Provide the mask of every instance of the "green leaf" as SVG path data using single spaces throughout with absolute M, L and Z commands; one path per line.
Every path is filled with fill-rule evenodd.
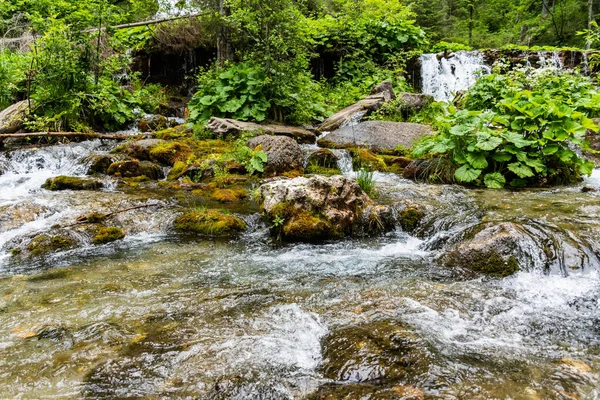
M 487 187 L 493 189 L 499 189 L 503 188 L 506 182 L 505 178 L 501 173 L 497 172 L 492 172 L 494 173 L 489 173 L 484 176 L 484 182 L 486 186 Z
M 500 162 L 504 162 L 509 161 L 512 159 L 512 155 L 508 153 L 504 152 L 496 152 L 492 157 L 494 161 Z
M 487 162 L 485 153 L 481 152 L 476 152 L 472 153 L 468 153 L 466 154 L 466 158 L 469 163 L 474 168 L 479 169 L 483 169 L 487 167 L 488 166 L 488 162 Z
M 455 125 L 449 130 L 450 134 L 457 136 L 463 136 L 466 134 L 471 132 L 473 128 L 472 126 L 462 125 Z
M 557 152 L 558 157 L 561 161 L 565 163 L 571 162 L 571 161 L 576 155 L 573 151 L 566 149 L 562 149 Z
M 490 137 L 484 140 L 479 141 L 476 145 L 479 149 L 486 151 L 490 151 L 495 149 L 500 145 L 502 144 L 502 139 L 494 136 L 490 136 Z
M 262 162 L 267 163 L 268 161 L 268 157 L 267 153 L 261 150 L 262 151 L 256 151 L 254 155 L 262 160 Z
M 532 169 L 528 166 L 520 162 L 516 162 L 514 163 L 508 164 L 508 169 L 512 172 L 516 174 L 519 178 L 525 178 L 534 176 Z
M 515 146 L 519 148 L 522 148 L 526 146 L 532 145 L 536 142 L 525 140 L 523 136 L 517 133 L 508 131 L 510 132 L 502 132 L 501 135 L 502 137 Z
M 559 150 L 559 146 L 555 144 L 551 144 L 546 146 L 542 149 L 542 153 L 545 155 L 550 155 L 555 153 Z
M 527 159 L 523 161 L 530 167 L 534 168 L 537 173 L 542 173 L 546 171 L 546 167 L 542 160 L 534 158 L 527 158 Z
M 595 166 L 595 165 L 593 162 L 585 160 L 582 160 L 582 162 L 580 165 L 580 173 L 586 175 L 591 175 Z
M 478 178 L 482 171 L 478 169 L 472 169 L 467 163 L 455 171 L 455 176 L 459 182 L 471 182 Z

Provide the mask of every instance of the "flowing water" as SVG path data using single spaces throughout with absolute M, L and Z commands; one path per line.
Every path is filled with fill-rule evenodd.
M 600 399 L 600 267 L 600 195 L 595 192 L 581 192 L 582 185 L 600 188 L 599 170 L 580 186 L 515 192 L 471 190 L 458 187 L 415 184 L 391 174 L 375 174 L 381 202 L 396 205 L 412 200 L 431 210 L 415 237 L 399 230 L 377 238 L 350 239 L 319 244 L 281 244 L 273 242 L 255 215 L 244 215 L 251 229 L 240 238 L 232 241 L 191 238 L 171 233 L 170 224 L 177 207 L 157 192 L 133 192 L 114 186 L 101 192 L 46 192 L 38 187 L 46 177 L 64 173 L 84 175 L 88 155 L 108 151 L 99 141 L 16 151 L 0 156 L 4 173 L 0 178 L 0 350 L 0 398 L 121 398 L 294 399 L 309 398 L 550 399 Z M 481 222 L 517 221 L 530 229 L 533 252 L 549 248 L 554 255 L 552 263 L 537 253 L 521 261 L 523 270 L 510 277 L 466 279 L 435 261 L 462 232 Z M 50 230 L 57 222 L 68 222 L 92 209 L 161 201 L 168 207 L 143 212 L 132 221 L 140 229 L 124 241 L 102 246 L 85 245 L 36 262 L 11 260 L 10 245 L 23 235 Z M 344 171 L 351 174 L 351 162 Z
M 436 101 L 450 101 L 460 91 L 466 90 L 474 84 L 479 74 L 490 73 L 490 67 L 485 64 L 482 54 L 476 51 L 459 51 L 448 54 L 448 56 L 435 54 L 425 54 L 420 57 L 421 65 L 422 93 L 432 95 Z

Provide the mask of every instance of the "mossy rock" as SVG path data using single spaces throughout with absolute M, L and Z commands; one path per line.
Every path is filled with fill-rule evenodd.
M 164 129 L 157 132 L 152 135 L 158 139 L 169 140 L 191 137 L 192 133 L 192 129 L 184 125 L 181 125 L 171 128 Z
M 310 155 L 307 161 L 307 166 L 316 166 L 328 168 L 337 168 L 337 164 L 339 159 L 331 150 L 327 149 L 320 149 L 310 154 Z
M 473 272 L 495 277 L 506 277 L 512 275 L 520 270 L 518 261 L 514 256 L 504 257 L 493 249 L 485 251 L 472 251 L 465 253 L 453 252 L 446 256 L 445 266 L 453 268 L 463 268 Z
M 31 242 L 25 248 L 32 257 L 37 257 L 60 251 L 69 249 L 75 247 L 77 243 L 71 238 L 67 236 L 52 236 L 44 234 L 45 235 L 39 235 L 33 238 Z
M 150 160 L 168 166 L 172 166 L 179 161 L 186 161 L 192 153 L 192 149 L 186 144 L 178 142 L 168 142 L 166 143 L 162 143 L 151 148 L 149 152 Z
M 99 245 L 108 243 L 123 239 L 126 236 L 123 230 L 117 227 L 103 227 L 98 230 L 93 239 L 93 244 Z
M 379 156 L 372 152 L 366 149 L 358 148 L 356 149 L 351 149 L 350 151 L 353 161 L 353 166 L 355 170 L 361 169 L 362 168 L 371 171 L 379 171 L 384 172 L 388 171 L 387 166 L 381 155 Z
M 168 181 L 169 180 L 175 180 L 179 178 L 181 176 L 188 166 L 185 162 L 179 161 L 177 161 L 173 166 L 169 172 L 167 176 Z
M 45 183 L 42 186 L 42 188 L 53 191 L 68 190 L 96 190 L 100 189 L 104 186 L 103 183 L 95 179 L 75 177 L 63 176 L 57 176 L 59 177 L 51 178 L 47 179 Z
M 174 223 L 174 227 L 176 231 L 184 233 L 194 233 L 206 236 L 215 237 L 226 237 L 236 235 L 245 230 L 246 226 L 245 222 L 235 216 L 229 215 L 217 210 L 211 209 L 206 210 L 194 211 L 189 211 L 177 218 Z
M 111 164 L 117 160 L 115 155 L 96 155 L 89 158 L 90 165 L 87 172 L 88 175 L 99 174 L 106 174 Z
M 242 189 L 216 189 L 211 196 L 212 199 L 219 202 L 226 203 L 238 201 L 246 199 L 248 195 L 247 191 Z
M 138 129 L 142 132 L 146 132 L 162 130 L 168 128 L 169 122 L 167 118 L 161 115 L 155 115 L 157 116 L 152 116 L 148 118 L 142 118 L 138 123 Z
M 423 211 L 414 206 L 410 206 L 405 208 L 398 213 L 398 218 L 403 231 L 409 233 L 413 233 L 417 228 L 425 215 Z
M 151 162 L 150 162 L 131 159 L 112 163 L 107 172 L 109 175 L 118 176 L 125 178 L 132 178 L 134 177 L 145 176 L 150 179 L 155 180 L 164 178 L 164 173 L 161 167 Z
M 282 233 L 282 238 L 287 240 L 302 241 L 316 241 L 340 236 L 326 219 L 316 216 L 304 211 L 298 211 L 283 224 Z
M 328 176 L 338 175 L 342 173 L 341 172 L 338 168 L 331 168 L 323 167 L 316 165 L 308 165 L 304 172 L 307 174 L 319 175 Z

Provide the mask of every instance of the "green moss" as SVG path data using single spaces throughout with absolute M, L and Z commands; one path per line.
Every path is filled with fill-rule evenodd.
M 248 193 L 242 189 L 216 189 L 211 196 L 212 199 L 224 203 L 237 201 L 245 199 L 248 197 Z
M 328 176 L 337 175 L 341 174 L 340 170 L 337 168 L 332 168 L 324 167 L 314 164 L 309 164 L 305 170 L 306 175 L 307 174 L 314 174 Z
M 156 132 L 153 136 L 159 139 L 169 140 L 172 139 L 177 139 L 191 136 L 192 133 L 191 130 L 184 125 L 180 125 L 173 128 L 169 128 Z
M 97 245 L 104 244 L 112 242 L 123 239 L 126 236 L 122 229 L 115 227 L 101 227 L 95 235 L 93 239 L 93 243 Z
M 176 161 L 173 167 L 169 172 L 167 178 L 169 180 L 175 180 L 179 178 L 188 166 L 185 162 L 180 161 Z
M 446 261 L 446 265 L 450 267 L 461 267 L 471 271 L 495 277 L 504 277 L 509 276 L 520 270 L 517 259 L 513 256 L 506 258 L 502 257 L 496 250 L 489 250 L 487 251 L 472 251 L 468 253 L 468 257 L 460 255 L 456 252 L 451 253 Z
M 246 229 L 246 224 L 240 219 L 231 215 L 225 214 L 217 210 L 209 209 L 210 210 L 190 211 L 177 218 L 174 223 L 175 230 L 184 233 L 194 233 L 207 236 L 217 237 L 221 237 L 234 235 Z
M 336 236 L 331 224 L 323 218 L 316 216 L 304 211 L 298 211 L 284 223 L 282 231 L 283 237 L 286 239 L 310 241 L 320 240 Z
M 167 142 L 155 146 L 150 150 L 149 155 L 151 160 L 167 166 L 172 166 L 179 161 L 184 161 L 188 159 L 192 153 L 192 149 L 186 144 L 178 142 Z
M 382 157 L 377 155 L 369 150 L 360 148 L 359 148 L 349 150 L 353 160 L 353 166 L 355 170 L 363 168 L 372 171 L 379 171 L 386 172 L 388 168 Z
M 416 207 L 407 207 L 399 213 L 399 220 L 402 227 L 403 231 L 410 233 L 414 232 L 420 223 L 424 216 L 424 213 Z
M 42 188 L 53 191 L 68 190 L 96 190 L 103 187 L 103 183 L 94 179 L 74 177 L 64 176 L 57 176 L 59 177 L 51 178 L 47 179 L 45 183 L 42 186 Z
M 65 236 L 38 235 L 25 247 L 30 254 L 30 255 L 35 257 L 62 250 L 65 250 L 74 247 L 77 243 L 69 237 Z

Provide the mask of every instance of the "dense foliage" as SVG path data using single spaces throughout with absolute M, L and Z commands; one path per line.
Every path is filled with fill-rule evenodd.
M 590 118 L 600 112 L 600 94 L 588 79 L 575 73 L 550 70 L 535 70 L 526 68 L 500 74 L 496 73 L 481 78 L 468 92 L 462 110 L 450 105 L 447 114 L 438 119 L 437 124 L 439 134 L 423 140 L 414 150 L 415 155 L 447 156 L 457 167 L 455 176 L 458 181 L 495 188 L 501 188 L 508 184 L 512 186 L 531 186 L 570 182 L 585 174 L 590 174 L 595 165 L 581 157 L 576 151 L 577 146 L 587 150 L 588 144 L 584 138 L 587 129 L 599 129 Z

